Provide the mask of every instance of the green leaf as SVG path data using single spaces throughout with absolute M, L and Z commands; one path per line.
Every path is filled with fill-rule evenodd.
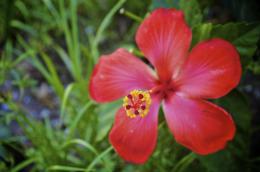
M 233 41 L 234 45 L 238 48 L 237 49 L 242 57 L 249 57 L 249 58 L 253 56 L 257 48 L 257 43 L 259 39 L 260 35 L 260 25 L 257 25 L 259 26 L 253 28 L 250 30 L 246 32 L 242 35 Z
M 209 39 L 211 36 L 212 29 L 213 25 L 212 23 L 203 23 L 205 24 L 198 25 L 192 29 L 192 45 L 191 47 L 195 46 L 198 43 L 203 40 Z
M 250 122 L 251 118 L 250 114 L 251 114 L 248 101 L 247 100 L 245 96 L 239 91 L 237 90 L 235 90 L 223 98 L 219 100 L 219 104 L 225 108 L 228 112 L 230 112 L 235 121 L 236 124 L 244 131 L 248 131 L 250 127 Z
M 201 23 L 203 18 L 199 4 L 197 1 L 198 0 L 180 0 L 179 3 L 179 5 L 180 9 L 184 11 L 186 21 L 189 25 L 189 26 L 193 27 Z
M 236 133 L 234 141 L 231 142 L 229 150 L 238 157 L 240 157 L 240 159 L 247 160 L 249 152 L 250 129 L 251 127 L 251 112 L 249 106 L 249 104 L 246 98 L 242 93 L 237 90 L 233 90 L 231 93 L 224 97 L 218 100 L 218 104 L 220 105 L 231 114 L 235 123 L 236 127 Z
M 225 172 L 235 172 L 236 170 L 239 171 L 239 167 L 237 166 L 233 157 L 232 158 L 232 153 L 228 151 L 222 151 L 206 156 L 201 156 L 199 159 L 202 165 L 206 167 L 207 171 L 214 172 L 220 172 L 218 171 Z
M 251 62 L 248 66 L 248 67 L 254 74 L 259 75 L 260 73 L 260 59 L 257 61 L 251 61 Z

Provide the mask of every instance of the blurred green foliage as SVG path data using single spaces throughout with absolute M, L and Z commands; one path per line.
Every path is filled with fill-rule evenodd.
M 258 165 L 259 157 L 250 158 L 250 142 L 253 129 L 251 125 L 251 113 L 247 99 L 239 89 L 233 91 L 228 95 L 216 101 L 231 113 L 237 126 L 237 134 L 235 139 L 229 144 L 227 149 L 208 156 L 200 156 L 190 152 L 175 142 L 164 121 L 162 112 L 160 116 L 159 135 L 157 147 L 152 156 L 147 163 L 141 166 L 136 166 L 125 162 L 116 155 L 108 141 L 107 135 L 113 122 L 114 115 L 121 102 L 100 105 L 90 100 L 87 87 L 92 70 L 100 55 L 109 52 L 119 47 L 124 47 L 141 56 L 134 43 L 134 35 L 138 25 L 138 19 L 145 17 L 149 11 L 159 7 L 173 7 L 183 10 L 187 21 L 193 32 L 192 46 L 203 40 L 218 37 L 231 41 L 235 45 L 241 56 L 244 73 L 250 70 L 258 74 L 260 70 L 259 55 L 256 54 L 260 33 L 260 25 L 253 18 L 249 23 L 240 20 L 222 23 L 208 20 L 207 17 L 214 2 L 210 0 L 158 0 L 144 1 L 110 0 L 106 1 L 98 0 L 42 0 L 38 1 L 24 0 L 2 0 L 0 10 L 0 78 L 1 88 L 0 101 L 1 105 L 0 112 L 0 171 L 47 171 L 145 171 L 179 172 L 184 171 L 207 171 L 211 172 L 254 171 L 260 170 Z M 59 103 L 50 102 L 54 107 L 49 115 L 40 118 L 32 114 L 23 101 L 32 90 L 38 89 L 41 83 L 48 83 Z M 235 14 L 244 13 L 244 9 L 236 5 Z M 53 122 L 54 110 L 58 111 L 58 122 Z M 21 130 L 16 133 L 11 130 L 13 124 Z M 118 14 L 121 8 L 125 9 L 126 13 Z M 250 4 L 244 2 L 240 5 Z

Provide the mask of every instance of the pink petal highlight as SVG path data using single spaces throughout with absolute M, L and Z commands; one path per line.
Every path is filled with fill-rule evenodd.
M 139 47 L 148 59 L 155 67 L 161 80 L 169 80 L 173 74 L 177 74 L 180 66 L 182 65 L 187 55 L 191 40 L 192 34 L 190 29 L 185 22 L 184 17 L 182 12 L 174 9 L 166 9 L 160 8 L 153 11 L 150 16 L 147 17 L 140 26 L 137 32 L 136 37 L 136 41 Z
M 193 97 L 210 98 L 218 98 L 223 96 L 229 92 L 238 85 L 241 77 L 241 66 L 239 56 L 234 46 L 228 42 L 224 40 L 220 39 L 214 39 L 202 42 L 193 48 L 180 74 L 177 79 L 176 83 L 178 91 L 184 92 L 188 95 Z
M 119 49 L 113 53 L 109 55 L 102 56 L 99 61 L 95 67 L 90 80 L 89 91 L 91 96 L 95 101 L 100 102 L 109 102 L 115 100 L 128 94 L 131 90 L 136 89 L 141 89 L 148 90 L 153 87 L 156 81 L 155 77 L 152 72 L 152 69 L 147 65 L 137 58 L 130 53 L 123 49 Z
M 227 141 L 229 141 L 233 139 L 235 132 L 235 126 L 231 117 L 228 113 L 221 108 L 209 102 L 203 100 L 195 99 L 191 99 L 175 95 L 163 103 L 163 107 L 167 123 L 177 142 L 185 146 L 195 152 L 202 155 L 213 153 L 222 149 L 226 146 Z

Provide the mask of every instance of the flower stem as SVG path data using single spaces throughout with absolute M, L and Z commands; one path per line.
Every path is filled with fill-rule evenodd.
M 142 18 L 136 15 L 131 12 L 128 11 L 123 8 L 120 9 L 120 14 L 122 14 L 130 18 L 131 19 L 132 19 L 137 22 L 141 23 L 143 20 Z

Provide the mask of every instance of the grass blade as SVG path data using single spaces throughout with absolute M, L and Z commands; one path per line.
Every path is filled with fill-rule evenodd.
M 77 115 L 73 122 L 71 124 L 69 128 L 69 131 L 68 138 L 71 138 L 73 134 L 74 133 L 77 126 L 80 120 L 85 113 L 92 104 L 93 104 L 92 101 L 90 101 L 85 104 L 85 105 L 80 111 Z
M 126 1 L 127 0 L 122 0 L 118 1 L 116 5 L 113 7 L 105 17 L 101 23 L 97 31 L 96 38 L 95 36 L 93 44 L 94 48 L 98 49 L 98 45 L 102 37 L 102 35 L 104 31 L 109 25 L 112 19 L 112 18 L 115 14 L 122 6 Z M 100 54 L 94 54 L 95 61 L 96 59 L 97 61 L 97 59 L 99 55 Z
M 61 108 L 60 114 L 61 122 L 63 121 L 65 113 L 65 108 L 67 104 L 67 102 L 69 98 L 69 96 L 71 92 L 75 86 L 75 85 L 76 84 L 73 83 L 69 84 L 66 88 L 62 99 Z
M 196 157 L 194 153 L 192 152 L 182 158 L 175 166 L 173 171 L 176 172 L 180 172 L 184 171 L 187 166 L 188 168 L 188 164 L 189 165 L 194 161 Z
M 85 141 L 81 139 L 72 139 L 74 140 L 70 140 L 65 143 L 62 145 L 62 149 L 64 149 L 71 145 L 76 144 L 83 146 L 88 149 L 95 154 L 98 155 L 98 152 L 97 151 L 92 145 Z
M 24 161 L 16 166 L 10 171 L 12 172 L 18 172 L 25 168 L 27 166 L 35 161 L 35 160 L 36 159 L 32 158 L 30 159 L 29 159 L 25 161 Z
M 49 166 L 48 171 L 75 171 L 75 172 L 79 171 L 83 171 L 84 172 L 85 170 L 85 169 L 77 167 L 65 166 L 58 165 L 54 165 L 50 167 Z
M 85 172 L 87 172 L 91 171 L 94 166 L 105 156 L 114 148 L 111 146 L 104 151 L 98 156 L 94 159 L 86 169 Z

